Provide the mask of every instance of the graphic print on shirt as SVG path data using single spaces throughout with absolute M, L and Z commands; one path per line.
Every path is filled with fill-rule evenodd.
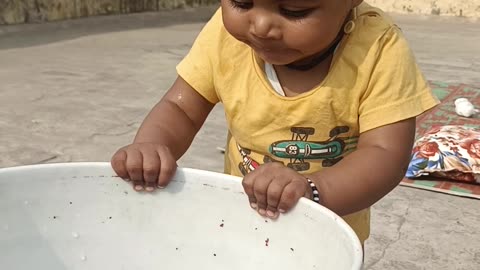
M 238 164 L 239 169 L 243 176 L 245 176 L 256 169 L 262 165 L 251 157 L 250 158 L 251 150 L 244 148 L 237 144 L 237 148 L 239 152 L 242 157 L 242 161 Z M 284 163 L 280 161 L 274 159 L 268 156 L 264 156 L 263 161 L 264 163 L 277 162 L 278 162 L 284 165 Z
M 279 141 L 272 143 L 269 148 L 269 153 L 275 157 L 264 156 L 263 163 L 276 162 L 286 164 L 280 159 L 288 159 L 287 166 L 297 171 L 306 171 L 310 169 L 310 163 L 305 160 L 322 160 L 322 167 L 330 167 L 334 165 L 342 159 L 344 154 L 348 153 L 354 150 L 358 141 L 358 137 L 339 137 L 350 130 L 348 126 L 339 126 L 332 129 L 329 134 L 330 138 L 325 141 L 309 141 L 307 138 L 315 133 L 315 129 L 310 127 L 291 127 L 292 135 L 291 139 Z M 237 144 L 238 150 L 243 159 L 239 164 L 240 172 L 245 175 L 259 167 L 261 164 L 250 157 L 251 151 L 242 147 Z
M 330 167 L 334 165 L 342 159 L 343 159 L 343 154 L 354 150 L 358 141 L 358 138 L 344 138 L 339 136 L 347 132 L 351 129 L 347 126 L 337 126 L 331 130 L 329 134 L 330 138 L 325 141 L 309 141 L 308 137 L 315 133 L 315 129 L 310 127 L 291 127 L 292 136 L 290 140 L 284 140 L 275 142 L 270 146 L 269 151 L 274 157 L 285 159 L 289 159 L 287 166 L 297 171 L 306 171 L 310 169 L 310 163 L 304 160 L 322 160 L 322 167 Z
M 245 149 L 241 147 L 241 146 L 237 144 L 237 148 L 239 152 L 242 157 L 242 161 L 239 164 L 239 169 L 242 174 L 244 176 L 258 168 L 261 164 L 258 162 L 254 160 L 249 156 L 251 152 L 249 149 Z

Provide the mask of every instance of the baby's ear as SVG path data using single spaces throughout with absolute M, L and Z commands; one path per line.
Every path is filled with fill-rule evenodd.
M 364 0 L 352 0 L 352 8 L 355 7 L 359 6 L 363 1 Z

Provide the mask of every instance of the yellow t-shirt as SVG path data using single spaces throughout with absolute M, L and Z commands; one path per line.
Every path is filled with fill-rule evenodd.
M 310 91 L 293 97 L 281 97 L 271 86 L 264 71 L 264 63 L 255 55 L 253 50 L 230 35 L 224 27 L 220 9 L 205 26 L 188 54 L 177 67 L 178 74 L 206 99 L 213 103 L 223 102 L 229 130 L 225 160 L 225 173 L 241 176 L 265 162 L 278 161 L 302 173 L 313 173 L 333 165 L 345 156 L 355 151 L 360 133 L 385 125 L 416 116 L 438 104 L 417 66 L 413 56 L 400 30 L 379 10 L 364 3 L 359 8 L 354 32 L 344 37 L 336 50 L 329 73 L 322 83 Z M 343 217 L 356 232 L 362 242 L 369 238 L 370 214 L 368 209 Z

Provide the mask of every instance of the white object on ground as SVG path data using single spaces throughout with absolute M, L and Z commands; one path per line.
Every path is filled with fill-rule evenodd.
M 68 163 L 64 164 L 48 164 L 0 169 L 0 219 L 3 225 L 10 225 L 8 231 L 0 230 L 0 269 L 28 270 L 33 269 L 63 270 L 98 269 L 138 269 L 151 270 L 158 269 L 181 270 L 185 269 L 234 270 L 257 269 L 271 270 L 312 269 L 360 270 L 362 262 L 362 247 L 353 230 L 339 217 L 329 210 L 303 197 L 294 210 L 282 216 L 276 221 L 267 220 L 250 208 L 239 177 L 197 170 L 179 168 L 171 183 L 165 189 L 149 194 L 134 193 L 130 184 L 116 177 L 109 163 Z M 77 228 L 81 228 L 81 238 L 76 239 Z M 29 208 L 23 205 L 24 200 L 30 201 Z M 48 233 L 38 228 L 48 228 Z
M 479 110 L 477 109 L 475 109 L 474 105 L 466 98 L 459 98 L 455 100 L 455 110 L 458 115 L 466 117 L 471 117 L 475 114 L 479 112 Z

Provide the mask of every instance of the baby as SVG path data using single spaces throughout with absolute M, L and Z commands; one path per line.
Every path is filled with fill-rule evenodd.
M 251 207 L 261 215 L 273 219 L 293 208 L 300 198 L 307 197 L 341 215 L 355 231 L 362 242 L 368 238 L 370 225 L 370 207 L 399 184 L 408 165 L 415 132 L 415 117 L 438 104 L 420 71 L 401 31 L 383 12 L 359 0 L 221 0 L 221 7 L 203 29 L 188 54 L 177 67 L 178 77 L 166 94 L 147 116 L 140 128 L 133 143 L 118 150 L 112 158 L 112 165 L 119 176 L 132 181 L 135 190 L 151 192 L 168 184 L 176 169 L 176 161 L 184 154 L 214 106 L 219 102 L 223 104 L 228 125 L 227 149 L 225 155 L 225 173 L 243 177 L 243 185 Z

